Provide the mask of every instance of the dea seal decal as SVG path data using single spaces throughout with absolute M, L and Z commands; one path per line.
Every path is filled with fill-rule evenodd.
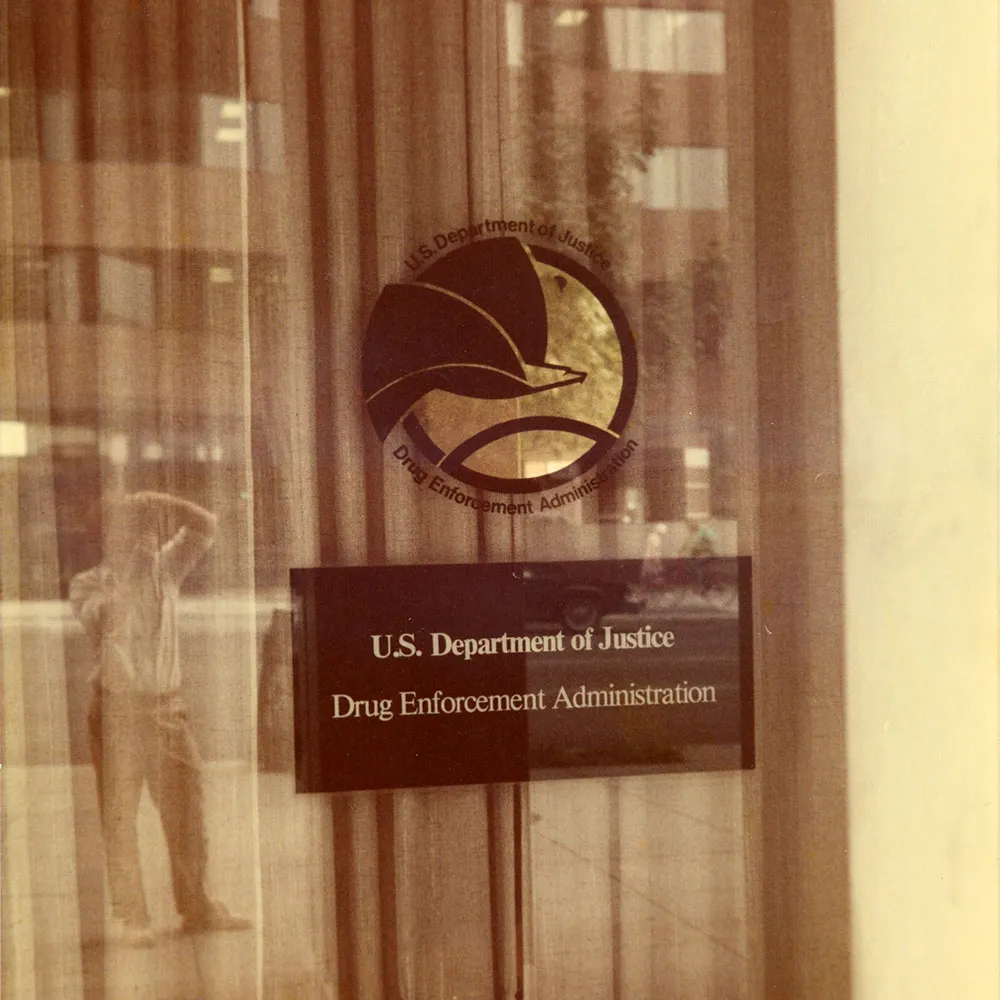
M 365 404 L 376 433 L 383 442 L 399 424 L 426 460 L 467 486 L 502 493 L 529 494 L 566 484 L 592 469 L 620 441 L 635 399 L 637 376 L 636 349 L 625 315 L 613 296 L 591 272 L 563 254 L 507 236 L 465 245 L 433 264 L 416 282 L 386 285 L 378 298 L 367 326 L 362 359 L 362 385 Z

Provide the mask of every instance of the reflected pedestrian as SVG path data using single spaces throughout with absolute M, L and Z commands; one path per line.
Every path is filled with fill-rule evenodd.
M 664 582 L 664 544 L 667 531 L 667 525 L 663 523 L 656 523 L 649 526 L 645 546 L 643 562 L 641 573 L 641 583 L 644 590 L 662 589 Z
M 709 569 L 711 564 L 705 561 L 715 556 L 718 539 L 714 532 L 707 526 L 694 519 L 686 521 L 687 533 L 681 545 L 681 556 L 689 559 L 700 560 L 690 564 L 690 577 L 693 585 L 704 597 L 709 587 L 711 579 Z
M 681 556 L 692 558 L 701 558 L 715 556 L 718 539 L 714 532 L 707 526 L 692 518 L 686 522 L 687 534 L 681 545 Z
M 169 853 L 174 899 L 185 932 L 249 929 L 251 921 L 234 915 L 206 894 L 207 853 L 201 764 L 181 690 L 182 679 L 177 620 L 180 585 L 212 545 L 216 528 L 216 516 L 196 504 L 165 494 L 139 491 L 106 504 L 103 563 L 74 577 L 70 584 L 70 604 L 93 643 L 98 659 L 88 723 L 98 792 L 113 914 L 122 924 L 126 942 L 145 947 L 154 942 L 142 880 L 136 816 L 142 791 L 146 786 L 159 813 Z M 181 527 L 161 546 L 159 528 L 170 519 Z

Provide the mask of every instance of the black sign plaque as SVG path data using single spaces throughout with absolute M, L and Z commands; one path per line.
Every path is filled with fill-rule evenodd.
M 640 560 L 613 561 L 297 569 L 292 571 L 296 772 L 299 792 L 329 792 L 750 767 L 754 762 L 749 558 L 663 560 L 650 580 Z

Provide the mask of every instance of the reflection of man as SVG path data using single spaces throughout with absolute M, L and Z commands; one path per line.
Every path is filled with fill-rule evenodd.
M 208 897 L 205 888 L 207 861 L 201 764 L 180 691 L 181 675 L 178 645 L 177 606 L 181 583 L 212 544 L 217 518 L 196 504 L 165 495 L 142 491 L 107 505 L 104 563 L 73 578 L 70 585 L 70 602 L 99 654 L 89 725 L 101 812 L 113 913 L 123 923 L 126 940 L 140 946 L 154 943 L 142 881 L 137 830 L 137 811 L 143 787 L 147 786 L 160 815 L 169 853 L 175 902 L 186 932 L 245 929 L 251 925 Z M 180 523 L 179 531 L 160 547 L 159 524 L 168 517 Z
M 717 537 L 708 527 L 695 520 L 687 520 L 687 534 L 681 546 L 681 556 L 695 558 L 715 556 Z
M 695 520 L 686 521 L 687 533 L 681 545 L 681 556 L 698 560 L 704 560 L 716 554 L 717 536 L 706 526 Z M 690 563 L 691 581 L 704 597 L 710 583 L 709 564 L 703 561 Z

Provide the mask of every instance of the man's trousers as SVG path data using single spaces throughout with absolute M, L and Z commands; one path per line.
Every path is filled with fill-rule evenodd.
M 114 693 L 96 688 L 88 719 L 93 762 L 95 766 L 113 914 L 129 924 L 146 926 L 150 919 L 142 880 L 136 816 L 143 787 L 147 787 L 160 816 L 168 849 L 176 908 L 182 917 L 197 920 L 210 906 L 205 890 L 207 855 L 201 763 L 181 694 L 175 692 L 164 694 Z

